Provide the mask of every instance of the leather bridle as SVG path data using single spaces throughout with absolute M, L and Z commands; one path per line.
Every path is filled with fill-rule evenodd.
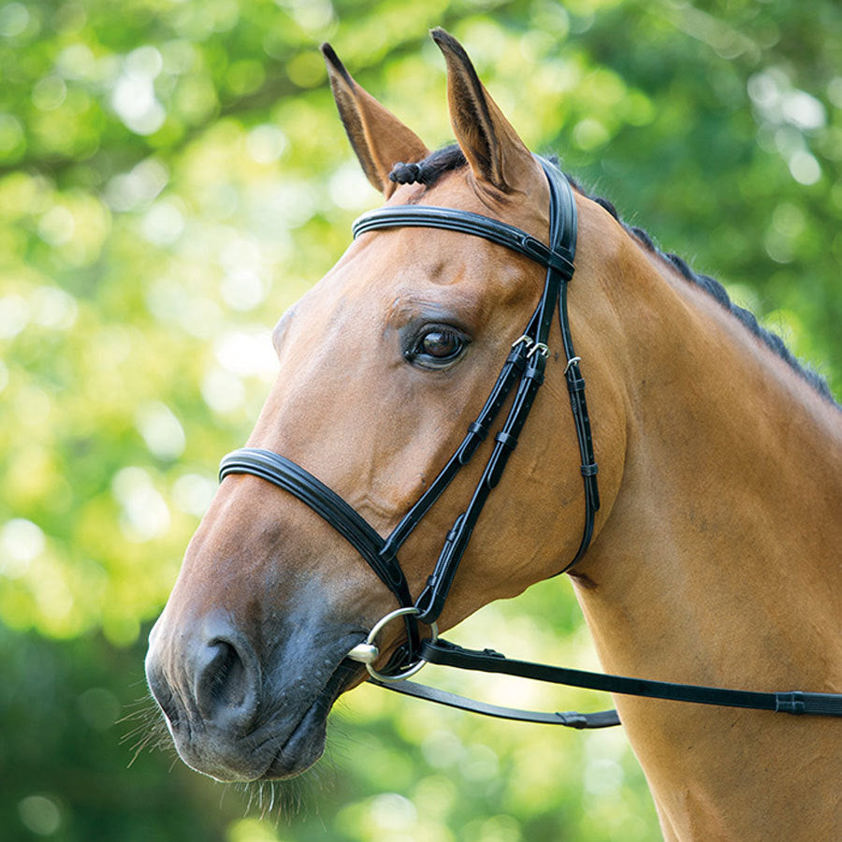
M 281 487 L 310 506 L 350 542 L 392 592 L 402 609 L 414 608 L 418 611 L 403 615 L 407 624 L 407 647 L 401 652 L 402 674 L 417 661 L 419 641 L 417 622 L 429 624 L 437 620 L 484 504 L 501 477 L 543 380 L 551 324 L 558 304 L 567 379 L 579 441 L 585 490 L 585 523 L 579 549 L 564 571 L 584 555 L 592 536 L 595 513 L 599 507 L 596 467 L 579 361 L 574 353 L 566 307 L 566 284 L 573 275 L 577 225 L 575 201 L 569 183 L 559 169 L 542 160 L 550 191 L 550 247 L 518 228 L 481 215 L 455 209 L 420 205 L 387 207 L 365 214 L 352 226 L 355 237 L 374 230 L 412 226 L 440 228 L 482 237 L 519 253 L 547 268 L 542 297 L 520 337 L 515 341 L 484 406 L 449 461 L 385 540 L 359 513 L 313 475 L 281 455 L 259 448 L 242 448 L 222 459 L 219 479 L 233 473 L 251 473 Z M 397 557 L 401 546 L 485 438 L 511 392 L 515 392 L 505 422 L 494 438 L 494 448 L 468 505 L 448 533 L 435 567 L 422 593 L 414 601 Z M 394 673 L 400 664 L 394 658 L 389 671 Z
M 842 716 L 842 695 L 811 693 L 761 693 L 684 685 L 592 673 L 511 660 L 491 650 L 470 651 L 438 639 L 436 623 L 485 502 L 498 483 L 517 442 L 544 377 L 552 319 L 557 309 L 565 364 L 564 370 L 578 442 L 584 489 L 584 528 L 578 551 L 559 573 L 569 570 L 584 555 L 590 543 L 599 502 L 596 464 L 579 357 L 574 352 L 567 307 L 567 285 L 573 277 L 577 230 L 576 206 L 571 186 L 562 172 L 547 160 L 539 159 L 547 178 L 550 194 L 549 247 L 517 227 L 481 215 L 457 209 L 417 205 L 385 207 L 363 215 L 353 224 L 354 237 L 372 231 L 402 227 L 438 228 L 480 237 L 524 255 L 547 269 L 541 298 L 520 338 L 515 341 L 484 406 L 444 468 L 385 539 L 353 507 L 308 471 L 281 455 L 261 448 L 240 448 L 222 458 L 220 480 L 232 474 L 253 474 L 283 489 L 308 505 L 348 541 L 394 595 L 400 607 L 376 623 L 365 642 L 353 647 L 347 658 L 365 663 L 373 683 L 410 695 L 488 715 L 579 728 L 596 728 L 620 724 L 616 712 L 580 713 L 541 713 L 490 705 L 404 680 L 428 662 L 468 669 L 510 674 L 543 681 L 657 698 L 778 711 Z M 437 562 L 420 595 L 414 600 L 397 556 L 401 546 L 486 437 L 494 421 L 511 395 L 508 413 L 494 440 L 494 446 L 470 501 L 447 534 Z M 372 664 L 380 656 L 375 637 L 386 623 L 400 616 L 406 625 L 406 640 L 380 672 Z M 432 637 L 421 641 L 418 622 L 431 626 Z

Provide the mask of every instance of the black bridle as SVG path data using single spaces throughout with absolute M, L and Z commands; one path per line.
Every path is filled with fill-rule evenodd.
M 438 618 L 484 504 L 501 477 L 544 378 L 551 324 L 558 308 L 568 383 L 579 442 L 585 491 L 585 520 L 580 547 L 562 573 L 578 561 L 589 546 L 599 500 L 595 461 L 579 360 L 574 354 L 566 303 L 566 284 L 573 275 L 577 225 L 575 201 L 568 180 L 555 166 L 542 160 L 550 191 L 550 248 L 517 227 L 477 214 L 448 208 L 424 206 L 386 207 L 363 215 L 353 226 L 354 237 L 373 230 L 411 226 L 440 228 L 482 237 L 519 253 L 547 268 L 541 299 L 520 337 L 515 341 L 486 402 L 457 449 L 435 479 L 385 539 L 343 499 L 306 470 L 281 455 L 263 449 L 245 448 L 232 452 L 221 461 L 220 479 L 232 473 L 252 473 L 286 490 L 310 506 L 352 544 L 396 598 L 401 608 L 416 608 L 416 612 L 404 614 L 408 635 L 407 644 L 389 670 L 402 672 L 417 661 L 419 652 L 418 622 L 431 624 Z M 422 593 L 414 601 L 398 559 L 400 547 L 483 441 L 508 397 L 514 393 L 506 420 L 494 438 L 494 448 L 468 505 L 449 531 L 433 571 Z
M 567 572 L 584 555 L 591 541 L 599 499 L 596 464 L 579 357 L 574 352 L 567 307 L 567 285 L 573 276 L 577 229 L 576 203 L 568 180 L 556 166 L 540 158 L 550 189 L 549 247 L 515 226 L 474 213 L 448 208 L 415 205 L 387 207 L 364 214 L 353 224 L 354 237 L 379 229 L 403 227 L 439 228 L 480 237 L 519 253 L 547 268 L 542 296 L 521 337 L 514 342 L 484 406 L 444 468 L 385 539 L 355 509 L 313 475 L 284 456 L 260 448 L 243 448 L 226 455 L 220 464 L 220 481 L 230 474 L 252 474 L 278 486 L 304 502 L 350 542 L 397 599 L 400 608 L 383 618 L 372 630 L 366 642 L 354 647 L 347 657 L 365 663 L 375 684 L 428 700 L 489 715 L 580 728 L 596 728 L 620 724 L 615 710 L 592 713 L 542 713 L 499 707 L 403 680 L 428 662 L 474 670 L 494 672 L 605 691 L 692 702 L 770 710 L 842 716 L 842 695 L 810 693 L 761 693 L 702 687 L 591 673 L 507 659 L 493 650 L 469 651 L 437 638 L 436 623 L 485 502 L 499 481 L 525 423 L 543 379 L 549 349 L 547 343 L 556 309 L 558 314 L 565 365 L 564 370 L 579 447 L 584 490 L 584 527 L 578 551 L 559 573 Z M 497 415 L 511 395 L 510 408 L 470 501 L 447 534 L 437 562 L 420 595 L 414 601 L 397 556 L 401 546 L 486 437 Z M 387 621 L 399 616 L 405 621 L 407 638 L 381 673 L 371 666 L 380 653 L 374 639 Z M 418 622 L 431 626 L 432 637 L 421 642 Z

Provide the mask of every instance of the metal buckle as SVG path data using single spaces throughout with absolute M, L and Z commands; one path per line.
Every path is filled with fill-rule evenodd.
M 549 347 L 544 343 L 540 342 L 536 342 L 530 349 L 527 355 L 527 358 L 531 358 L 536 352 L 542 354 L 546 358 L 549 354 Z
M 534 340 L 527 334 L 522 334 L 519 338 L 514 341 L 511 346 L 513 348 L 517 347 L 520 343 L 524 343 L 526 348 L 528 348 L 532 345 Z
M 377 622 L 368 634 L 365 642 L 358 644 L 351 649 L 346 656 L 348 659 L 363 663 L 371 676 L 379 681 L 392 682 L 404 679 L 416 673 L 428 662 L 422 657 L 414 664 L 400 673 L 392 675 L 384 675 L 373 668 L 372 664 L 380 655 L 379 647 L 374 643 L 375 638 L 383 627 L 394 618 L 412 614 L 420 614 L 419 609 L 413 606 L 398 609 L 386 615 Z M 430 623 L 431 635 L 430 641 L 435 642 L 438 637 L 438 630 L 436 622 Z

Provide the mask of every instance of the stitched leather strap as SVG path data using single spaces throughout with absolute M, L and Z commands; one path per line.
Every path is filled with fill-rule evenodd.
M 797 691 L 781 692 L 762 692 L 668 682 L 591 672 L 512 659 L 492 650 L 477 651 L 463 648 L 439 638 L 435 642 L 423 641 L 421 645 L 421 656 L 430 663 L 470 670 L 510 675 L 551 683 L 648 698 L 803 715 L 842 716 L 842 694 L 834 694 Z
M 487 499 L 497 484 L 516 443 L 541 382 L 545 359 L 542 354 L 534 354 L 529 360 L 503 430 L 495 438 L 495 445 L 467 508 L 456 520 L 446 539 L 435 567 L 416 603 L 420 613 L 418 619 L 426 624 L 438 618 L 443 607 L 459 565 Z
M 482 237 L 517 252 L 545 266 L 552 268 L 564 277 L 572 277 L 574 269 L 572 251 L 568 250 L 563 243 L 554 244 L 551 248 L 517 227 L 472 212 L 435 206 L 407 205 L 380 208 L 364 214 L 353 223 L 352 231 L 355 238 L 371 230 L 402 227 L 432 227 Z
M 469 425 L 467 434 L 446 465 L 433 481 L 429 487 L 409 510 L 386 540 L 383 550 L 395 554 L 412 531 L 450 483 L 460 469 L 468 463 L 479 445 L 487 436 L 489 429 L 526 365 L 527 345 L 519 340 L 511 350 L 487 400 L 475 421 Z
M 412 606 L 412 599 L 404 573 L 394 556 L 382 555 L 384 541 L 372 526 L 336 493 L 307 471 L 281 455 L 263 449 L 241 448 L 225 456 L 220 463 L 219 481 L 232 474 L 252 474 L 289 492 L 305 503 L 329 523 L 356 549 L 395 596 L 402 608 Z M 418 626 L 414 616 L 404 618 L 409 650 L 416 652 L 420 638 Z
M 591 672 L 506 658 L 502 653 L 487 649 L 481 651 L 466 649 L 439 638 L 435 642 L 423 641 L 421 645 L 421 657 L 430 663 L 461 669 L 508 675 L 555 684 L 663 700 L 802 715 L 842 717 L 842 694 L 795 691 L 783 692 L 761 692 L 667 682 Z M 369 679 L 372 683 L 389 690 L 433 702 L 488 716 L 514 720 L 584 729 L 603 728 L 621 724 L 617 711 L 609 710 L 593 713 L 566 712 L 560 713 L 533 711 L 504 707 L 467 698 L 436 688 L 407 681 L 385 683 L 374 679 Z
M 590 713 L 580 713 L 575 711 L 559 712 L 542 712 L 506 707 L 471 699 L 446 691 L 406 680 L 388 683 L 370 677 L 369 682 L 377 686 L 427 701 L 496 718 L 544 724 L 553 724 L 578 729 L 595 729 L 615 726 L 621 724 L 616 711 L 612 710 Z

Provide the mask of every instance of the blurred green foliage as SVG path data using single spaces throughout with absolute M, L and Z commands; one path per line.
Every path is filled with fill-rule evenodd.
M 6 840 L 216 839 L 237 842 L 296 840 L 643 840 L 658 836 L 643 779 L 620 733 L 584 736 L 483 720 L 361 688 L 339 704 L 328 758 L 300 784 L 243 792 L 213 784 L 173 763 L 171 753 L 142 751 L 128 769 L 145 725 L 131 716 L 142 696 L 143 637 L 173 583 L 184 547 L 213 491 L 217 457 L 246 439 L 274 369 L 268 332 L 278 315 L 327 269 L 347 244 L 350 219 L 379 200 L 359 173 L 334 113 L 317 44 L 329 38 L 356 77 L 433 145 L 449 140 L 442 62 L 425 30 L 442 24 L 463 40 L 488 87 L 532 148 L 559 153 L 566 169 L 699 269 L 720 279 L 837 387 L 842 385 L 840 262 L 842 255 L 842 12 L 836 0 L 814 0 L 807 15 L 798 0 L 448 0 L 356 2 L 352 0 L 67 0 L 30 0 L 0 4 L 0 655 L 5 680 L 0 690 L 0 825 Z M 574 602 L 564 582 L 550 582 L 510 605 L 493 606 L 465 625 L 463 640 L 503 644 L 509 654 L 594 665 Z M 594 700 L 462 678 L 452 686 L 532 704 L 592 707 Z M 302 808 L 278 819 L 278 804 Z

